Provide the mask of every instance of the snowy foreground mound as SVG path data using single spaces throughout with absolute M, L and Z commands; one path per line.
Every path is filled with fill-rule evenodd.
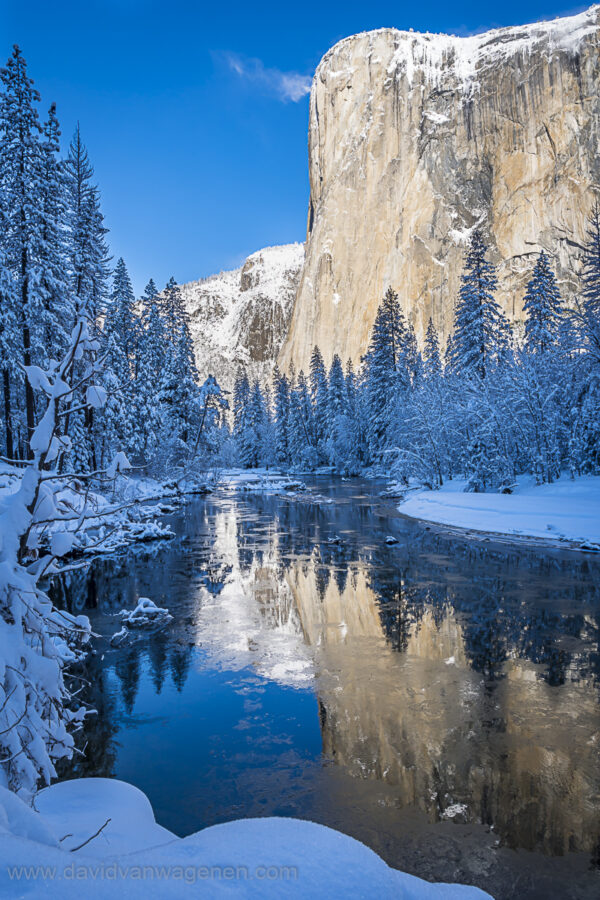
M 515 492 L 510 494 L 464 493 L 465 482 L 455 481 L 447 483 L 440 491 L 423 490 L 411 494 L 398 508 L 403 515 L 434 523 L 514 538 L 533 538 L 586 549 L 600 549 L 600 477 L 584 476 L 573 480 L 566 477 L 552 484 L 536 486 L 531 483 L 533 479 L 520 479 Z
M 275 818 L 243 820 L 211 827 L 181 840 L 155 822 L 150 802 L 140 790 L 117 780 L 89 778 L 55 784 L 36 796 L 37 813 L 8 791 L 0 786 L 0 897 L 124 897 L 167 898 L 193 895 L 191 885 L 202 884 L 202 897 L 238 897 L 393 898 L 397 900 L 481 900 L 490 896 L 476 888 L 458 885 L 431 884 L 388 867 L 381 858 L 358 841 L 323 826 L 295 819 Z M 99 835 L 78 849 L 101 829 Z

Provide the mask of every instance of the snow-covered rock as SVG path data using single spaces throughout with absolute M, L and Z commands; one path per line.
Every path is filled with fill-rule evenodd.
M 215 375 L 221 387 L 231 391 L 238 364 L 243 364 L 247 368 L 249 376 L 263 379 L 270 374 L 287 331 L 304 255 L 303 244 L 291 244 L 266 248 L 250 255 L 240 268 L 182 285 L 181 291 L 189 316 L 198 369 L 202 380 L 209 374 Z
M 121 610 L 120 616 L 125 625 L 132 627 L 157 627 L 168 623 L 173 618 L 169 613 L 168 609 L 159 607 L 151 600 L 145 597 L 140 597 L 134 611 Z
M 288 818 L 265 818 L 241 820 L 214 826 L 181 839 L 157 824 L 149 801 L 140 790 L 117 780 L 90 778 L 54 784 L 36 797 L 37 813 L 0 786 L 0 895 L 5 897 L 98 898 L 121 896 L 146 900 L 190 897 L 199 891 L 210 898 L 338 898 L 377 898 L 393 900 L 489 900 L 489 895 L 474 887 L 452 884 L 433 884 L 391 868 L 367 846 L 339 832 L 314 823 Z

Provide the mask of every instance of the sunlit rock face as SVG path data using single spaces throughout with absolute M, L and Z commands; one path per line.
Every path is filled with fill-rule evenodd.
M 564 294 L 572 295 L 577 256 L 593 199 L 592 185 L 600 185 L 600 107 L 599 6 L 577 16 L 529 26 L 499 29 L 469 38 L 403 32 L 389 28 L 348 37 L 330 50 L 317 68 L 311 93 L 309 139 L 310 199 L 306 258 L 281 363 L 306 369 L 314 343 L 319 345 L 328 359 L 336 352 L 357 362 L 366 348 L 379 301 L 388 285 L 397 290 L 405 312 L 421 338 L 431 316 L 445 338 L 451 329 L 465 247 L 472 229 L 480 224 L 489 241 L 491 257 L 499 266 L 498 299 L 511 318 L 520 318 L 524 289 L 539 250 L 544 247 L 551 255 Z
M 267 248 L 260 250 L 248 257 L 240 268 L 181 285 L 182 296 L 189 316 L 196 360 L 201 379 L 213 373 L 223 387 L 231 391 L 237 369 L 241 365 L 247 370 L 249 377 L 264 380 L 270 375 L 288 329 L 291 311 L 299 279 L 304 253 L 301 243 Z

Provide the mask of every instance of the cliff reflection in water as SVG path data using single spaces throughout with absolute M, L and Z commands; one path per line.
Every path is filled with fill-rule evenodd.
M 365 500 L 343 494 L 327 508 L 273 498 L 253 498 L 245 502 L 227 496 L 193 504 L 176 525 L 182 537 L 150 562 L 144 558 L 99 563 L 88 580 L 72 581 L 65 595 L 68 604 L 96 610 L 100 620 L 146 592 L 175 615 L 174 629 L 91 661 L 92 701 L 100 713 L 89 734 L 93 763 L 77 764 L 85 774 L 110 774 L 114 758 L 114 732 L 109 683 L 119 682 L 126 715 L 134 709 L 141 668 L 148 667 L 156 693 L 161 691 L 167 673 L 178 692 L 184 691 L 189 673 L 197 666 L 228 672 L 252 671 L 264 682 L 313 691 L 317 698 L 324 756 L 356 779 L 379 781 L 392 789 L 398 808 L 418 810 L 432 823 L 446 818 L 492 826 L 502 844 L 557 855 L 576 850 L 594 854 L 598 841 L 600 778 L 598 766 L 598 623 L 600 566 L 582 557 L 503 550 L 452 541 L 400 520 L 392 523 L 400 543 L 387 548 L 383 540 L 391 521 L 375 516 Z M 239 752 L 235 762 L 224 758 L 218 777 L 228 778 L 228 766 L 240 765 Z
M 572 850 L 594 850 L 598 830 L 597 695 L 591 679 L 565 677 L 560 688 L 550 683 L 550 671 L 534 661 L 522 645 L 511 645 L 502 612 L 475 625 L 447 599 L 433 597 L 430 591 L 407 586 L 403 580 L 383 594 L 376 594 L 366 568 L 359 567 L 347 580 L 342 592 L 333 578 L 322 593 L 317 590 L 315 565 L 291 567 L 287 577 L 295 598 L 306 638 L 314 649 L 325 753 L 358 777 L 379 779 L 397 787 L 402 804 L 422 809 L 432 822 L 460 808 L 459 820 L 490 824 L 511 846 L 559 854 Z M 523 631 L 544 642 L 544 620 L 523 620 Z M 493 638 L 492 657 L 482 660 L 482 633 Z M 499 643 L 504 649 L 502 661 L 496 657 Z

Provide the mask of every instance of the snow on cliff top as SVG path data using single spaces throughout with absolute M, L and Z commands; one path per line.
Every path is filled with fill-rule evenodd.
M 182 292 L 191 299 L 193 295 L 215 293 L 225 302 L 233 304 L 240 298 L 242 273 L 244 269 L 252 269 L 256 271 L 255 284 L 247 292 L 259 293 L 274 300 L 278 299 L 283 284 L 289 272 L 300 268 L 304 258 L 304 245 L 300 243 L 266 247 L 253 253 L 236 269 L 225 271 L 181 285 Z
M 297 282 L 304 257 L 304 245 L 299 243 L 263 248 L 250 255 L 239 268 L 182 285 L 180 289 L 190 317 L 191 332 L 202 377 L 209 371 L 220 379 L 231 380 L 237 363 L 246 365 L 250 358 L 248 343 L 251 337 L 247 331 L 252 324 L 252 311 L 258 312 L 263 323 L 272 323 L 274 346 L 282 339 L 280 322 L 289 320 Z M 276 307 L 280 307 L 281 315 L 275 315 Z
M 583 39 L 598 32 L 600 20 L 600 5 L 595 5 L 578 15 L 524 25 L 498 28 L 480 34 L 463 37 L 454 35 L 413 32 L 390 28 L 384 28 L 351 36 L 342 40 L 326 53 L 318 66 L 315 78 L 327 66 L 329 75 L 335 77 L 341 73 L 335 71 L 335 62 L 350 42 L 362 38 L 385 34 L 393 36 L 396 42 L 396 49 L 388 67 L 388 75 L 405 76 L 411 85 L 417 72 L 422 73 L 424 80 L 437 86 L 452 73 L 464 90 L 473 90 L 476 85 L 476 74 L 481 68 L 494 65 L 502 60 L 540 47 L 549 54 L 556 52 L 575 53 Z

